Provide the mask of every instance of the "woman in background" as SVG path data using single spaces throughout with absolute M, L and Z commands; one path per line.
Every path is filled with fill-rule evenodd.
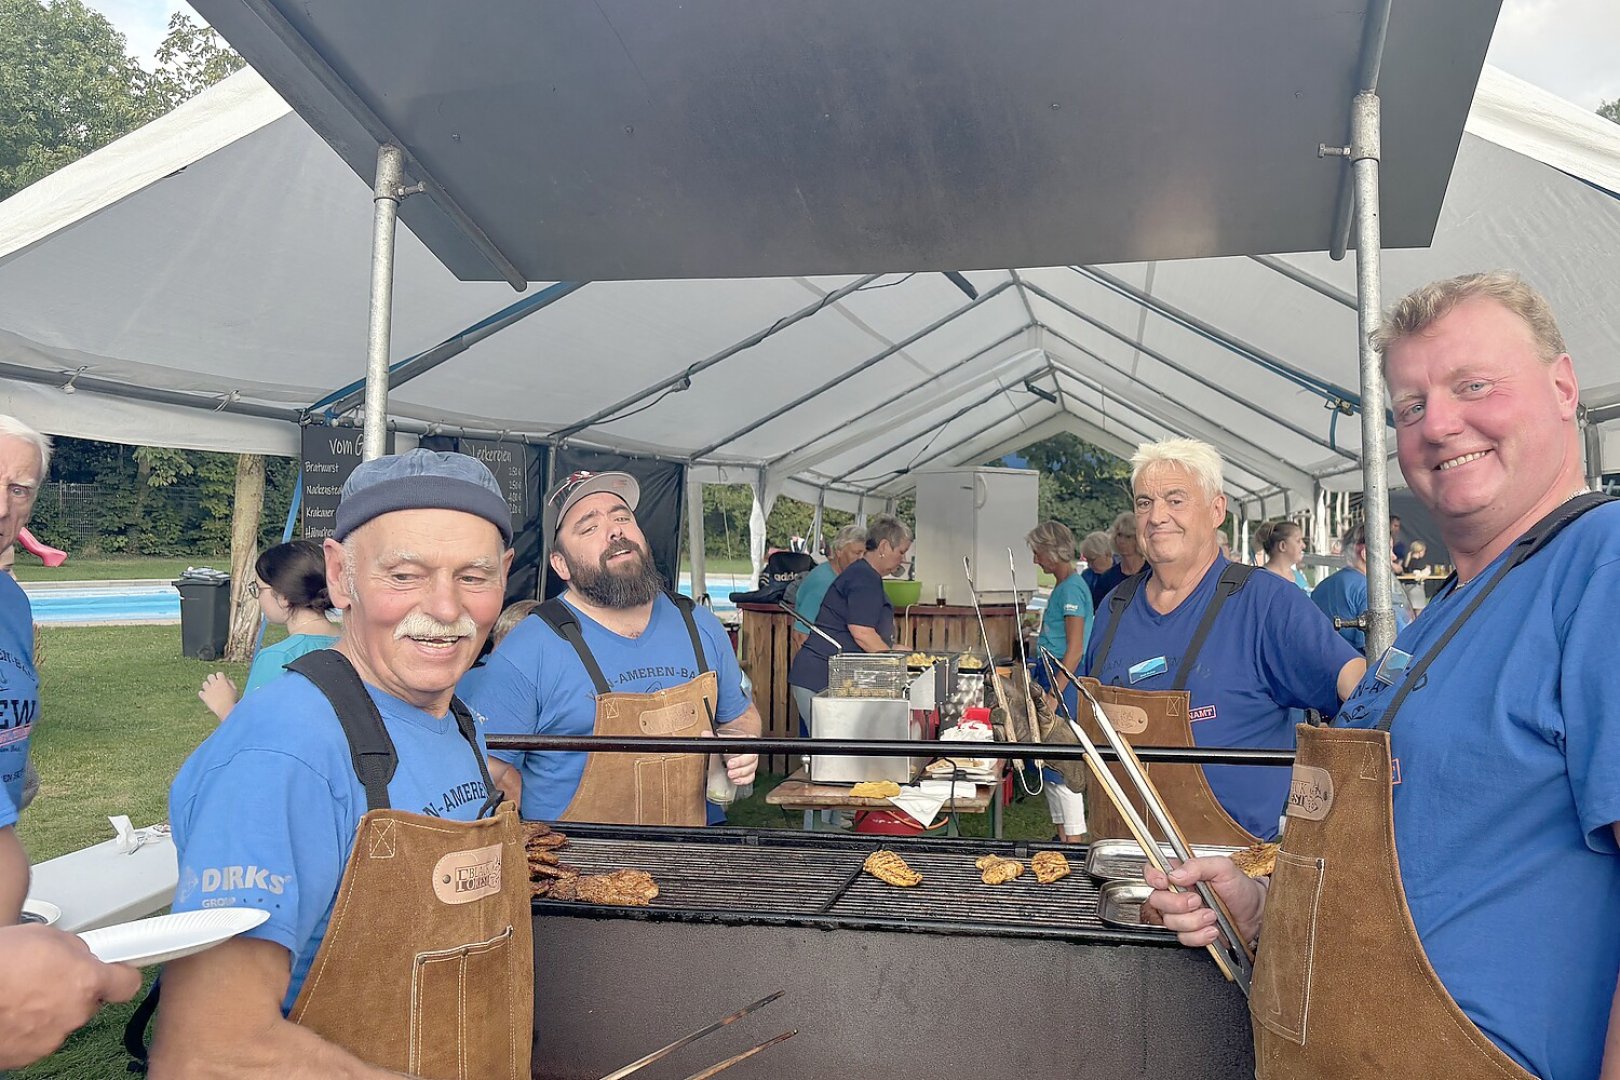
M 1109 533 L 1099 530 L 1087 534 L 1081 542 L 1079 551 L 1086 564 L 1086 569 L 1081 572 L 1081 578 L 1091 592 L 1094 610 L 1099 608 L 1109 586 L 1105 582 L 1105 577 L 1115 566 L 1113 546 Z
M 1255 534 L 1255 542 L 1260 548 L 1265 559 L 1264 568 L 1296 584 L 1301 588 L 1309 591 L 1300 566 L 1305 554 L 1305 542 L 1302 529 L 1297 523 L 1285 519 L 1261 523 Z
M 286 665 L 300 656 L 335 644 L 339 629 L 327 616 L 334 608 L 328 592 L 324 553 L 320 545 L 310 540 L 295 540 L 265 550 L 255 564 L 256 579 L 250 586 L 250 593 L 257 597 L 262 614 L 270 623 L 287 626 L 288 636 L 284 640 L 260 649 L 250 668 L 243 694 L 282 676 Z M 222 671 L 207 676 L 197 695 L 221 721 L 225 720 L 239 698 L 233 683 Z

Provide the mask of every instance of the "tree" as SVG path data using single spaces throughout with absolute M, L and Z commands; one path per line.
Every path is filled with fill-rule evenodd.
M 242 68 L 245 62 L 213 29 L 193 22 L 185 12 L 175 12 L 170 19 L 165 37 L 154 53 L 159 66 L 148 76 L 151 89 L 173 108 Z
M 160 114 L 165 104 L 151 93 L 147 75 L 125 49 L 125 39 L 104 17 L 77 0 L 0 0 L 0 199 L 104 145 Z
M 1611 121 L 1620 124 L 1620 97 L 1614 100 L 1602 103 L 1597 110 L 1598 114 Z
M 1107 528 L 1117 514 L 1130 507 L 1129 469 L 1125 462 L 1071 434 L 1065 433 L 1048 438 L 1021 451 L 1029 466 L 1040 473 L 1039 514 L 1042 520 L 1056 520 L 1068 525 L 1078 538 L 1088 532 Z

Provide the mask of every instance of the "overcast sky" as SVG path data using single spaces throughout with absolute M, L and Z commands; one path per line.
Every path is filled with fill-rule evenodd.
M 1490 63 L 1591 110 L 1604 101 L 1620 99 L 1620 0 L 1505 0 L 1488 58 Z M 170 15 L 177 10 L 190 10 L 184 0 L 88 0 L 89 6 L 101 11 L 125 34 L 131 51 L 146 64 L 163 36 Z

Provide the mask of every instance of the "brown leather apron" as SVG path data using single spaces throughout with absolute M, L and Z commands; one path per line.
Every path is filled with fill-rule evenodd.
M 623 824 L 701 826 L 707 822 L 705 795 L 707 757 L 693 754 L 637 754 L 589 753 L 580 783 L 560 820 Z M 716 674 L 709 667 L 687 598 L 672 598 L 686 625 L 698 665 L 698 677 L 677 686 L 648 693 L 614 693 L 584 640 L 576 615 L 560 600 L 548 601 L 537 613 L 573 647 L 590 675 L 597 692 L 593 736 L 694 738 L 713 730 L 718 683 Z
M 507 801 L 494 814 L 471 821 L 447 820 L 388 808 L 387 783 L 398 760 L 374 703 L 342 655 L 329 650 L 308 655 L 289 666 L 309 677 L 331 699 L 344 726 L 367 801 L 324 937 L 288 1018 L 372 1065 L 431 1080 L 529 1080 L 533 1021 L 533 947 L 527 861 L 516 808 Z M 458 726 L 477 756 L 491 804 L 498 796 L 478 748 L 471 715 L 458 701 L 451 704 Z M 370 715 L 356 716 L 361 707 L 357 691 Z
M 1188 717 L 1191 696 L 1185 690 L 1147 691 L 1104 685 L 1092 678 L 1082 678 L 1081 682 L 1096 696 L 1106 715 L 1124 739 L 1132 745 L 1190 747 L 1196 745 Z M 1152 763 L 1144 766 L 1163 800 L 1190 843 L 1199 845 L 1245 847 L 1259 840 L 1237 823 L 1215 797 L 1201 765 Z M 1108 800 L 1096 800 L 1088 807 L 1090 835 L 1094 838 L 1128 838 L 1132 835 L 1119 813 Z M 1120 766 L 1112 763 L 1109 767 L 1139 813 L 1147 820 L 1146 808 Z M 1106 745 L 1102 732 L 1082 703 L 1079 720 L 1089 736 L 1100 745 Z
M 1105 685 L 1090 677 L 1080 680 L 1090 689 L 1121 736 L 1132 745 L 1192 747 L 1197 745 L 1189 720 L 1190 695 L 1183 687 L 1226 599 L 1242 585 L 1254 568 L 1230 562 L 1218 580 L 1216 590 L 1181 662 L 1171 691 L 1152 691 Z M 1145 766 L 1170 813 L 1190 843 L 1198 845 L 1244 847 L 1257 843 L 1259 839 L 1238 824 L 1215 797 L 1201 765 L 1154 764 Z M 1095 655 L 1091 670 L 1101 671 L 1123 614 L 1145 579 L 1140 575 L 1127 579 L 1110 594 L 1111 618 L 1109 628 Z M 1131 837 L 1131 833 L 1119 813 L 1105 799 L 1088 806 L 1090 836 L 1094 839 Z M 1081 704 L 1079 720 L 1092 740 L 1107 745 L 1088 708 Z M 1145 819 L 1145 808 L 1119 765 L 1109 767 Z
M 1539 551 L 1567 525 L 1608 499 L 1588 492 L 1567 501 L 1525 532 L 1491 579 L 1477 584 L 1474 597 L 1422 658 L 1404 668 L 1399 688 L 1374 729 L 1331 729 L 1300 726 L 1283 840 L 1266 903 L 1251 995 L 1258 1080 L 1382 1080 L 1387 1077 L 1455 1077 L 1533 1080 L 1532 1076 L 1486 1037 L 1454 1001 L 1427 959 L 1405 898 L 1394 832 L 1390 730 L 1408 694 L 1420 684 L 1428 667 L 1507 574 Z
M 1404 896 L 1394 838 L 1389 735 L 1379 730 L 1301 727 L 1283 841 L 1266 904 L 1251 998 L 1258 1080 L 1385 1080 L 1396 1077 L 1531 1079 L 1531 1075 L 1493 1044 L 1454 1002 L 1426 958 Z

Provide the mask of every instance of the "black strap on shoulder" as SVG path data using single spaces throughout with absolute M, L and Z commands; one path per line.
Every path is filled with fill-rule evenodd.
M 152 983 L 144 997 L 137 1005 L 126 1023 L 123 1033 L 123 1045 L 131 1060 L 127 1065 L 127 1072 L 138 1074 L 148 1073 L 149 1049 L 146 1039 L 147 1031 L 159 1003 L 161 984 L 161 976 Z
M 695 603 L 689 598 L 676 592 L 666 593 L 681 614 L 695 654 L 699 674 L 707 673 L 710 669 L 699 632 L 693 614 Z
M 452 696 L 450 710 L 461 734 L 473 750 L 486 791 L 486 800 L 476 817 L 481 819 L 494 812 L 504 798 L 503 793 L 497 789 L 489 770 L 487 759 L 477 740 L 476 720 L 470 709 L 457 697 Z
M 1222 571 L 1216 585 L 1215 594 L 1209 603 L 1181 661 L 1172 688 L 1177 691 L 1185 689 L 1193 671 L 1195 662 L 1213 629 L 1217 616 L 1227 599 L 1241 589 L 1257 568 L 1251 565 L 1230 561 Z
M 1420 660 L 1408 668 L 1399 689 L 1377 725 L 1378 730 L 1389 731 L 1407 697 L 1420 683 L 1428 668 L 1505 577 L 1513 570 L 1537 554 L 1564 529 L 1589 511 L 1614 500 L 1598 492 L 1585 492 L 1564 503 L 1535 524 L 1515 544 L 1510 555 L 1494 575 L 1482 585 L 1459 615 Z M 1454 588 L 1454 574 L 1443 588 Z
M 554 597 L 541 604 L 535 612 L 561 637 L 573 647 L 590 676 L 598 694 L 608 694 L 611 689 L 600 667 L 584 641 L 578 618 L 570 607 L 559 598 Z
M 326 649 L 305 654 L 287 665 L 287 669 L 304 676 L 319 689 L 331 704 L 348 741 L 355 773 L 366 792 L 368 810 L 389 809 L 388 785 L 397 770 L 398 758 L 392 739 L 388 734 L 376 705 L 349 660 L 336 650 Z
M 1141 587 L 1146 577 L 1147 569 L 1141 571 L 1124 579 L 1108 595 L 1111 619 L 1109 625 L 1099 645 L 1091 666 L 1094 672 L 1100 673 L 1107 658 L 1124 613 Z

